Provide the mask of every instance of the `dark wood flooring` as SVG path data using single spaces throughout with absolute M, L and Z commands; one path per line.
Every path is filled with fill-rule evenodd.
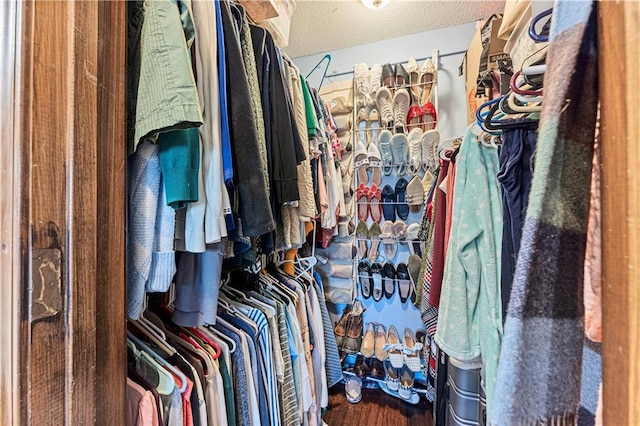
M 379 425 L 390 426 L 433 426 L 431 407 L 425 398 L 421 398 L 420 403 L 416 405 L 409 404 L 397 398 L 391 396 L 378 389 L 363 389 L 363 398 L 358 404 L 350 404 L 345 397 L 343 384 L 338 384 L 329 390 L 329 407 L 323 419 L 329 426 L 375 426 Z

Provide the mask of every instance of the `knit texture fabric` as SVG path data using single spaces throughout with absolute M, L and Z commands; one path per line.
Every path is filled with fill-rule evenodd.
M 489 419 L 493 425 L 576 425 L 580 396 L 581 367 L 584 335 L 583 272 L 590 195 L 590 182 L 598 97 L 598 78 L 597 74 L 595 2 L 557 0 L 554 7 L 545 79 L 545 99 L 541 117 L 531 192 L 507 315 L 494 397 Z
M 139 144 L 137 151 L 129 157 L 129 197 L 126 282 L 127 316 L 136 320 L 142 312 L 145 290 L 154 291 L 166 291 L 175 272 L 175 262 L 172 241 L 173 237 L 174 215 L 173 209 L 167 206 L 162 183 L 158 145 L 146 142 Z

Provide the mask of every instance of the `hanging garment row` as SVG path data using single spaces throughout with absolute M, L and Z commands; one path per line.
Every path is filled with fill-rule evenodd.
M 128 321 L 128 349 L 129 371 L 127 383 L 127 425 L 205 426 L 210 425 L 322 425 L 321 410 L 328 405 L 328 389 L 342 379 L 339 356 L 319 276 L 300 270 L 295 280 L 273 266 L 255 275 L 244 272 L 233 272 L 221 290 L 215 325 L 192 327 L 180 327 L 171 320 L 173 303 L 169 294 L 143 312 L 139 319 Z
M 158 1 L 129 3 L 128 89 L 129 197 L 128 217 L 127 316 L 135 319 L 140 317 L 146 292 L 165 292 L 175 280 L 176 290 L 174 321 L 184 327 L 215 323 L 219 279 L 225 267 L 241 268 L 254 264 L 259 254 L 283 250 L 291 260 L 306 240 L 316 219 L 322 228 L 335 232 L 337 219 L 345 210 L 342 187 L 334 158 L 341 150 L 335 134 L 337 128 L 327 106 L 263 28 L 250 24 L 242 7 L 230 1 Z

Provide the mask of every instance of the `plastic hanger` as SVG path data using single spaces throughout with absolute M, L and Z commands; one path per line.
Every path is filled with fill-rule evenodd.
M 157 368 L 160 377 L 157 389 L 158 393 L 165 395 L 171 394 L 176 387 L 174 378 L 167 370 L 179 377 L 182 383 L 182 387 L 179 389 L 182 394 L 187 390 L 187 380 L 185 375 L 159 355 L 129 331 L 127 329 L 127 338 L 134 343 L 142 351 L 138 352 L 140 358 L 144 358 Z
M 550 19 L 545 23 L 540 33 L 536 33 L 536 25 L 544 18 L 548 16 L 552 15 L 553 9 L 554 8 L 550 8 L 534 17 L 532 20 L 528 31 L 530 38 L 536 42 L 540 43 L 549 42 L 548 28 L 550 21 Z
M 524 79 L 520 72 L 515 72 L 510 80 L 510 87 L 512 91 L 518 94 L 523 95 L 542 95 L 543 92 L 540 90 L 534 90 L 529 84 L 524 87 L 531 87 L 527 89 L 520 87 L 523 82 L 524 84 Z
M 152 331 L 148 328 L 139 320 L 129 320 L 129 324 L 133 326 L 148 338 L 152 342 L 165 353 L 170 356 L 176 353 L 175 348 L 171 347 L 166 341 L 166 337 L 164 337 L 164 332 L 162 338 L 158 336 Z
M 327 60 L 327 62 L 319 85 L 317 89 L 319 91 L 322 86 L 322 85 L 327 74 L 328 69 L 331 62 L 332 58 L 330 54 L 326 54 L 315 66 L 306 76 L 306 80 L 318 69 L 319 69 L 324 61 Z
M 230 353 L 234 353 L 236 349 L 236 345 L 234 341 L 223 333 L 213 327 L 214 326 L 208 325 L 210 326 L 206 326 L 207 330 L 226 343 L 229 347 L 229 351 Z
M 186 330 L 192 333 L 196 336 L 203 340 L 203 341 L 214 349 L 215 354 L 213 357 L 214 360 L 219 358 L 222 352 L 220 348 L 217 343 L 212 340 L 207 336 L 200 330 L 197 328 L 186 328 Z

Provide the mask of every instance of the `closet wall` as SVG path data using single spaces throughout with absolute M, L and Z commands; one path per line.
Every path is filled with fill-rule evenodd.
M 460 135 L 467 127 L 466 108 L 466 98 L 463 77 L 459 76 L 458 71 L 466 51 L 476 31 L 475 22 L 386 40 L 330 52 L 332 60 L 327 72 L 327 76 L 335 73 L 351 72 L 355 64 L 364 62 L 370 67 L 374 64 L 405 62 L 412 56 L 417 59 L 431 56 L 433 49 L 438 49 L 441 55 L 459 52 L 456 55 L 441 57 L 438 76 L 438 127 L 442 140 Z M 302 74 L 308 74 L 326 53 L 294 58 Z M 317 87 L 322 76 L 322 70 L 316 70 L 309 81 Z M 324 79 L 324 84 L 351 78 L 353 74 Z M 421 67 L 424 61 L 419 61 Z

